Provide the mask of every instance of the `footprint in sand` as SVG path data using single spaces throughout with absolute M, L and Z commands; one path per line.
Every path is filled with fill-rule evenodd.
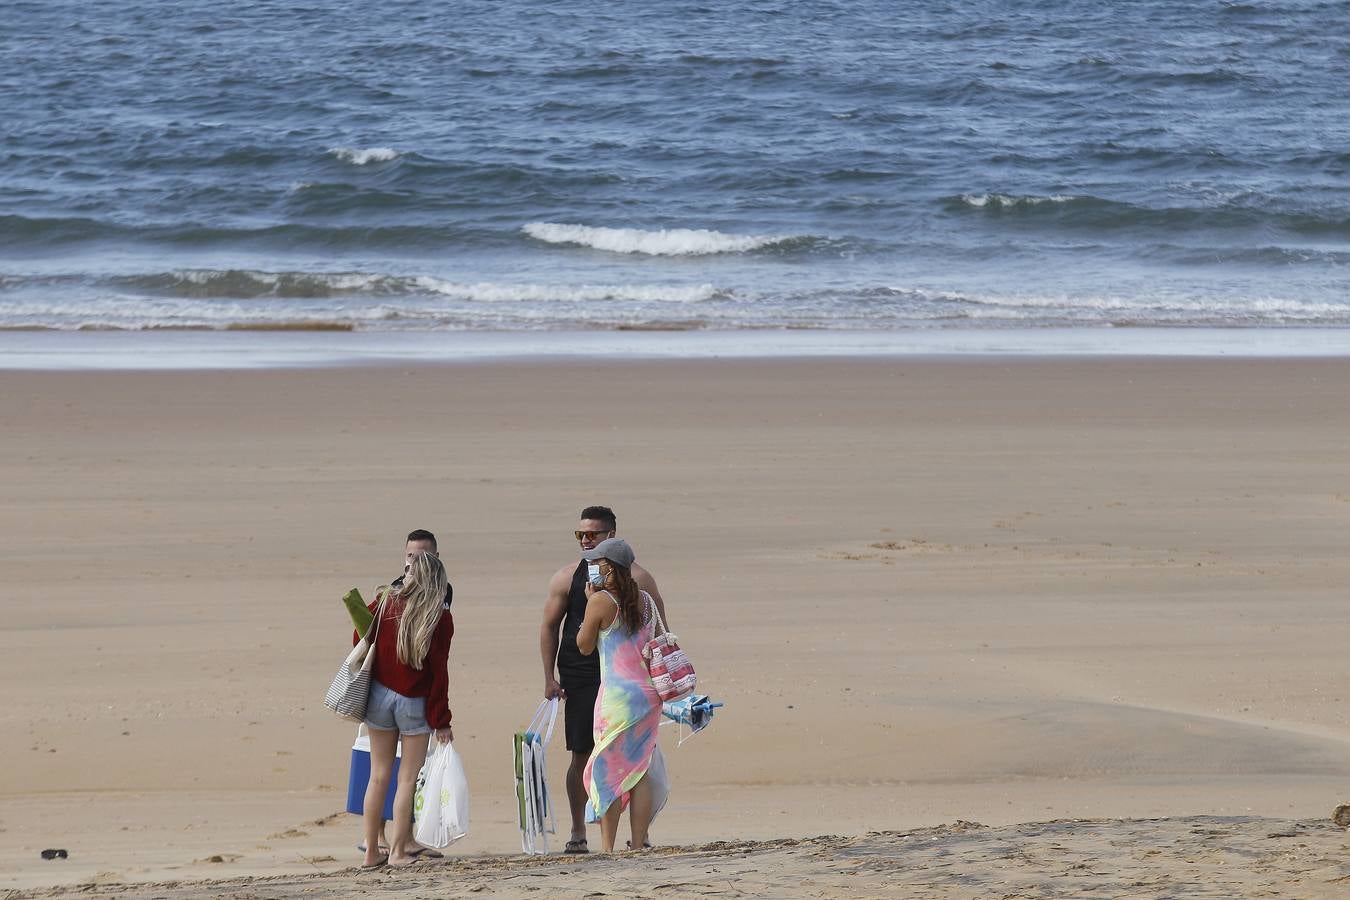
M 294 828 L 289 828 L 285 830 L 268 836 L 268 840 L 308 837 L 308 832 Z

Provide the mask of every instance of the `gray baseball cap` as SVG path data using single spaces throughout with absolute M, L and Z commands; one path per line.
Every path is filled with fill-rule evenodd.
M 625 568 L 631 568 L 635 560 L 635 553 L 627 542 L 619 538 L 610 538 L 601 542 L 592 549 L 581 554 L 584 560 L 594 561 L 602 558 Z

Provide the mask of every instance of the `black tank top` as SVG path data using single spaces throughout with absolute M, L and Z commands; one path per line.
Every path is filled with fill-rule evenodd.
M 577 647 L 576 638 L 584 618 L 587 604 L 587 599 L 584 588 L 587 580 L 587 562 L 581 559 L 574 573 L 569 590 L 567 611 L 562 624 L 559 649 L 557 657 L 557 666 L 561 682 L 580 681 L 590 684 L 598 684 L 600 680 L 599 650 L 588 656 L 582 655 Z

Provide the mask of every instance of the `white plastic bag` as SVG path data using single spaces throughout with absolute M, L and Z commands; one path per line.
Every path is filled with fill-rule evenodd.
M 432 750 L 419 777 L 422 783 L 414 798 L 415 839 L 428 847 L 443 848 L 466 835 L 469 828 L 469 791 L 461 759 L 452 743 L 441 744 L 432 737 Z

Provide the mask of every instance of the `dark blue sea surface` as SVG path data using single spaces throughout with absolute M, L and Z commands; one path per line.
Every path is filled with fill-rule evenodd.
M 0 34 L 0 328 L 329 328 L 365 330 L 787 327 L 877 329 L 1090 325 L 1349 326 L 1350 300 L 1350 2 L 768 2 L 416 2 L 128 0 L 120 4 L 6 0 Z

